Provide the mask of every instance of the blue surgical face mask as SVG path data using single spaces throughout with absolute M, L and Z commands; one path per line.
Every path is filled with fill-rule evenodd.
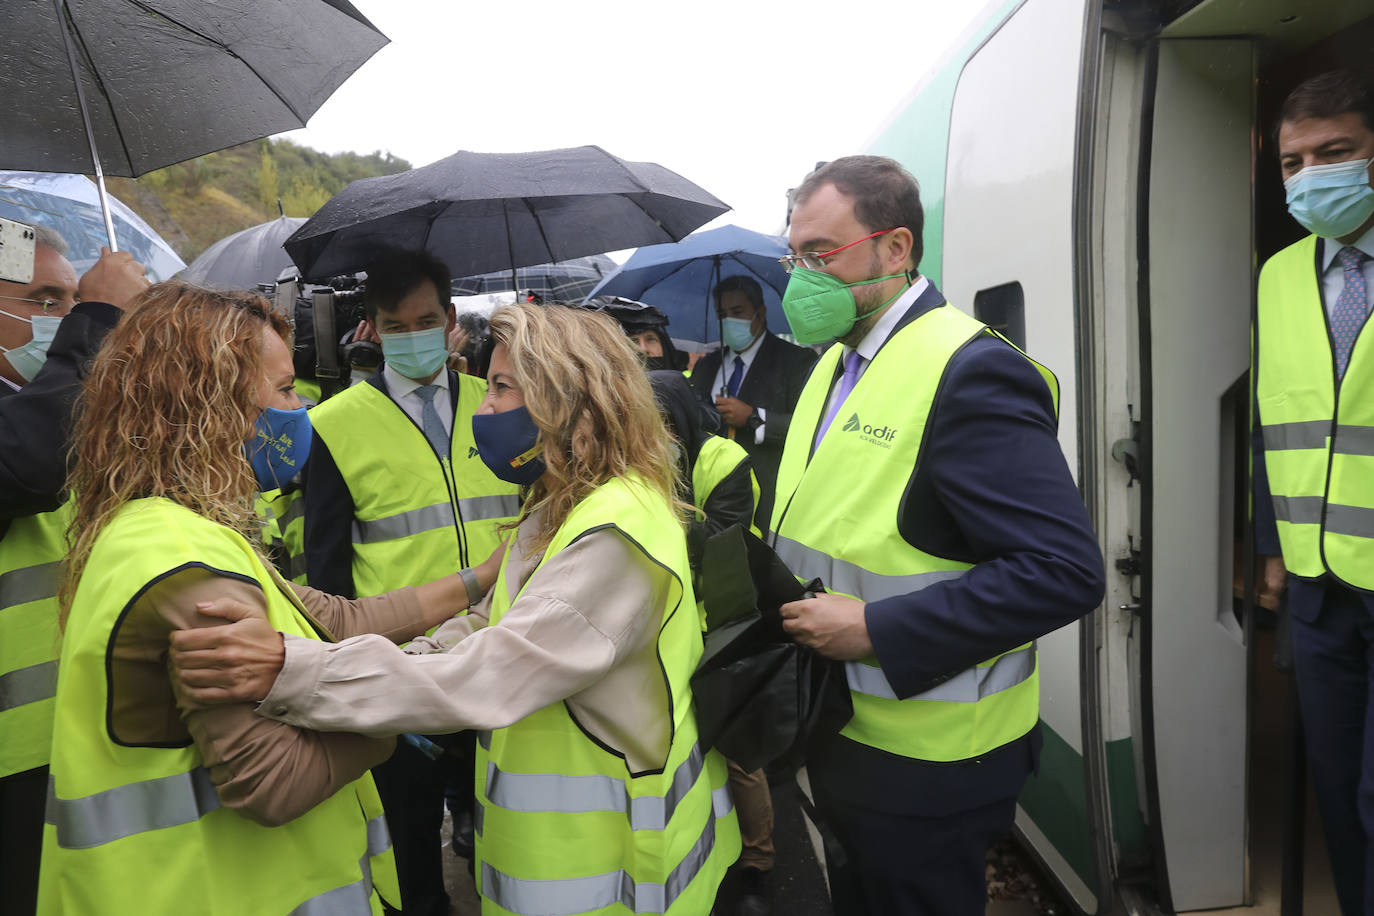
M 753 343 L 755 336 L 752 329 L 752 320 L 737 318 L 722 318 L 721 323 L 721 333 L 723 341 L 729 349 L 737 353 L 743 352 Z
M 1374 212 L 1374 189 L 1370 183 L 1369 167 L 1372 159 L 1367 158 L 1304 168 L 1284 182 L 1289 213 L 1308 230 L 1324 238 L 1342 238 L 1358 230 Z
M 0 352 L 20 376 L 30 382 L 41 368 L 46 360 L 49 347 L 55 336 L 62 317 L 37 315 L 32 317 L 26 317 L 0 310 L 0 314 L 16 320 L 28 322 L 32 327 L 32 339 L 19 347 L 13 348 L 0 347 Z
M 388 333 L 380 333 L 384 357 L 394 370 L 411 380 L 425 380 L 434 375 L 444 364 L 448 356 L 446 329 L 442 326 L 419 331 Z
M 264 492 L 281 487 L 297 475 L 307 460 L 313 438 L 313 428 L 305 407 L 288 411 L 265 406 L 261 411 L 255 424 L 255 435 L 245 445 L 246 453 L 260 487 Z
M 474 440 L 481 459 L 498 479 L 523 486 L 531 485 L 546 471 L 540 432 L 525 406 L 500 413 L 473 415 L 472 422 Z

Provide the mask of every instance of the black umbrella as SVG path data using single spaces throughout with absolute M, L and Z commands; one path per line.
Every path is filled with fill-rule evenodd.
M 95 174 L 104 199 L 103 174 L 135 177 L 155 169 L 264 136 L 301 127 L 341 83 L 388 41 L 346 0 L 9 0 L 0 34 L 0 73 L 6 127 L 0 133 L 0 168 Z M 105 216 L 113 245 L 113 227 Z
M 486 272 L 566 260 L 592 254 L 678 240 L 729 207 L 685 178 L 657 164 L 624 161 L 593 145 L 561 150 L 503 154 L 462 152 L 409 172 L 355 181 L 330 200 L 285 245 L 307 280 L 360 270 L 384 248 L 426 250 L 445 262 L 454 276 L 463 277 Z
M 520 292 L 533 292 L 547 301 L 573 302 L 581 300 L 608 275 L 616 270 L 616 263 L 605 255 L 597 254 L 562 262 L 491 272 L 455 279 L 452 284 L 452 295 L 457 296 L 488 294 L 514 290 Z
M 293 265 L 281 244 L 304 223 L 307 219 L 282 216 L 274 220 L 237 232 L 212 244 L 181 273 L 180 279 L 213 289 L 226 290 L 252 290 L 257 284 L 273 282 L 283 270 Z

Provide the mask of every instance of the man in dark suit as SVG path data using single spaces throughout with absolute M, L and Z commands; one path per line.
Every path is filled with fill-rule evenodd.
M 919 272 L 923 216 L 916 182 L 898 163 L 880 156 L 837 159 L 811 174 L 797 191 L 789 238 L 794 271 L 782 304 L 800 341 L 838 340 L 817 364 L 796 408 L 780 468 L 770 541 L 800 579 L 822 578 L 827 593 L 783 606 L 784 625 L 797 641 L 844 662 L 855 714 L 841 732 L 817 736 L 808 752 L 808 771 L 818 807 L 846 855 L 828 871 L 834 906 L 840 916 L 983 912 L 985 905 L 984 861 L 987 848 L 1012 826 L 1017 796 L 1039 757 L 1038 680 L 1034 640 L 1092 611 L 1104 596 L 1104 564 L 1091 524 L 1056 437 L 1057 384 L 1053 376 L 944 298 Z
M 1274 593 L 1287 586 L 1294 663 L 1314 791 L 1321 810 L 1337 897 L 1343 914 L 1374 913 L 1374 730 L 1369 723 L 1369 699 L 1374 682 L 1374 498 L 1368 487 L 1373 419 L 1366 406 L 1374 400 L 1374 356 L 1368 319 L 1374 272 L 1374 90 L 1348 73 L 1332 72 L 1308 79 L 1288 96 L 1279 115 L 1278 150 L 1290 213 L 1310 234 L 1272 256 L 1260 272 L 1253 364 L 1257 403 L 1254 456 L 1256 546 L 1265 558 L 1265 586 Z
M 732 276 L 719 282 L 713 292 L 717 314 L 722 323 L 723 347 L 702 357 L 695 366 L 689 381 L 699 397 L 716 408 L 729 435 L 749 453 L 761 490 L 755 518 L 761 530 L 766 526 L 772 510 L 778 465 L 791 421 L 791 414 L 817 356 L 811 350 L 790 344 L 766 329 L 766 309 L 760 284 L 749 276 Z

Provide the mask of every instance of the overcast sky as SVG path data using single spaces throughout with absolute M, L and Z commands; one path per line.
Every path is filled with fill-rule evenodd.
M 818 162 L 858 151 L 983 8 L 981 0 L 883 0 L 773 3 L 756 0 L 708 0 L 671 4 L 645 0 L 481 0 L 352 0 L 391 41 L 322 106 L 306 129 L 281 135 L 325 152 L 387 150 L 419 167 L 460 150 L 514 152 L 594 144 L 626 159 L 658 162 L 701 185 L 735 209 L 712 224 L 735 223 L 758 231 L 777 232 L 785 216 L 785 194 Z

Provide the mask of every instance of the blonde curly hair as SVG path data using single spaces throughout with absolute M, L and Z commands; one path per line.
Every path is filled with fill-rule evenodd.
M 290 345 L 290 326 L 262 297 L 249 293 L 220 293 L 173 281 L 152 286 L 128 305 L 119 324 L 107 335 L 87 377 L 75 412 L 70 482 L 76 509 L 67 534 L 71 545 L 60 596 L 63 625 L 78 583 L 98 534 L 127 501 L 149 497 L 165 497 L 256 542 L 259 532 L 253 504 L 259 489 L 244 451 L 258 413 L 257 390 L 264 375 L 262 333 L 268 327 Z
M 505 346 L 513 379 L 523 394 L 525 405 L 541 433 L 546 473 L 532 486 L 515 526 L 538 510 L 544 510 L 532 543 L 535 550 L 544 550 L 572 509 L 594 489 L 610 479 L 633 473 L 669 504 L 684 525 L 691 508 L 676 498 L 680 480 L 672 440 L 662 420 L 639 354 L 618 324 L 602 314 L 561 306 L 517 304 L 498 309 L 489 320 L 493 343 Z

